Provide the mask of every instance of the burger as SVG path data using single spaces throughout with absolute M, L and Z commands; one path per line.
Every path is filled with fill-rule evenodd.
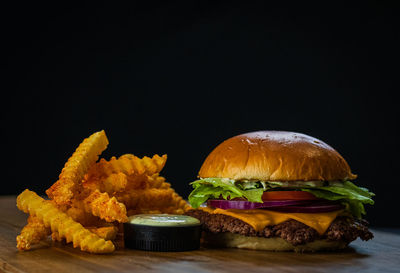
M 336 250 L 346 248 L 350 242 L 358 238 L 368 240 L 373 238 L 373 234 L 369 231 L 367 221 L 361 218 L 365 213 L 364 204 L 374 204 L 372 198 L 374 194 L 365 188 L 357 186 L 352 182 L 357 176 L 353 174 L 346 160 L 332 147 L 320 140 L 301 133 L 278 131 L 259 131 L 242 134 L 228 139 L 219 145 L 208 155 L 200 169 L 197 180 L 191 183 L 193 190 L 187 198 L 192 207 L 186 214 L 199 219 L 202 225 L 204 243 L 213 246 L 275 251 L 307 251 Z

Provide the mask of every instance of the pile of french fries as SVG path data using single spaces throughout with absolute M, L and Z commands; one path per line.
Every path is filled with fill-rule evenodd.
M 115 250 L 114 240 L 119 231 L 120 223 L 127 222 L 130 215 L 145 213 L 159 213 L 182 214 L 190 208 L 186 201 L 181 198 L 159 173 L 163 168 L 167 160 L 167 155 L 139 158 L 131 154 L 122 155 L 118 158 L 113 157 L 108 161 L 103 158 L 99 160 L 100 154 L 107 148 L 108 140 L 104 131 L 99 131 L 84 140 L 65 164 L 58 179 L 46 192 L 49 199 L 45 199 L 39 196 L 34 192 L 27 189 L 17 197 L 17 207 L 25 213 L 29 213 L 28 222 L 17 237 L 17 249 L 26 251 L 51 235 L 52 241 L 64 241 L 68 243 L 73 243 L 73 247 L 92 253 L 109 253 Z

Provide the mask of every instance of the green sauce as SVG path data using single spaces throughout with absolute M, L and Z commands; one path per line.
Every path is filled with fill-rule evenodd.
M 138 225 L 157 226 L 166 226 L 170 227 L 183 226 L 188 226 L 197 225 L 201 222 L 196 218 L 184 215 L 161 214 L 140 214 L 138 215 L 134 215 L 129 218 L 129 223 Z

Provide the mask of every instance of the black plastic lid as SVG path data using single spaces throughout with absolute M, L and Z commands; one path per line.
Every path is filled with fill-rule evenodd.
M 200 247 L 201 226 L 197 219 L 194 221 L 195 218 L 189 216 L 179 215 L 174 215 L 161 214 L 157 215 L 150 215 L 155 219 L 160 216 L 161 221 L 155 225 L 144 223 L 137 224 L 130 221 L 124 224 L 124 239 L 125 247 L 135 249 L 150 251 L 184 251 L 195 250 Z M 173 217 L 186 218 L 190 220 L 189 224 L 179 224 L 175 225 L 170 223 L 163 224 L 161 219 L 166 217 Z M 135 215 L 134 217 L 148 216 L 146 215 Z

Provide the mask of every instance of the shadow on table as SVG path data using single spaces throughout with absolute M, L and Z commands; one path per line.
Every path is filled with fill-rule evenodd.
M 336 268 L 350 266 L 362 266 L 362 260 L 370 256 L 369 254 L 360 252 L 361 251 L 353 247 L 349 247 L 344 250 L 337 252 L 304 253 L 284 252 L 272 252 L 237 249 L 201 249 L 196 251 L 182 252 L 152 252 L 133 250 L 121 250 L 121 254 L 126 255 L 130 253 L 134 256 L 136 261 L 142 261 L 147 264 L 151 264 L 153 269 L 158 269 L 170 267 L 175 268 L 190 269 L 186 266 L 192 266 L 198 269 L 202 268 L 206 273 L 210 270 L 217 272 L 223 271 L 238 272 L 245 269 L 247 272 L 259 269 L 290 269 L 289 271 L 296 269 L 302 270 L 311 269 L 317 269 L 320 265 L 322 268 Z

